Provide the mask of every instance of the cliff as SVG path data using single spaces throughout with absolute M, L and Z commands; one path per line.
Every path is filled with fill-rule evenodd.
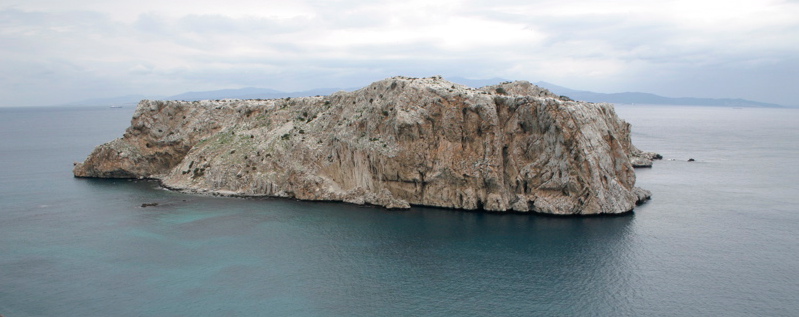
M 128 178 L 155 178 L 168 188 L 190 192 L 253 196 L 272 196 L 311 200 L 340 201 L 397 208 L 421 205 L 473 210 L 535 212 L 563 215 L 582 214 L 609 214 L 627 212 L 650 197 L 650 192 L 636 187 L 632 161 L 651 164 L 652 154 L 640 152 L 630 141 L 630 125 L 617 117 L 612 105 L 569 101 L 527 82 L 514 82 L 474 89 L 449 82 L 439 77 L 419 78 L 396 77 L 376 82 L 355 92 L 338 92 L 329 96 L 260 100 L 174 101 L 141 101 L 123 137 L 97 147 L 83 163 L 75 163 L 75 177 Z

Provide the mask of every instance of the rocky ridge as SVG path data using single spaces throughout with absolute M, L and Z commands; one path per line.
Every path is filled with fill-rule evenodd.
M 642 152 L 630 143 L 630 125 L 617 117 L 612 105 L 571 101 L 522 80 L 475 89 L 455 84 L 438 77 L 424 78 L 393 77 L 352 92 L 340 92 L 327 96 L 262 100 L 170 101 L 141 100 L 123 137 L 97 147 L 83 163 L 75 163 L 75 177 L 128 178 L 155 178 L 168 188 L 188 192 L 251 196 L 270 196 L 379 205 L 389 208 L 409 208 L 411 204 L 473 210 L 533 212 L 562 215 L 624 213 L 632 210 L 636 204 L 649 199 L 650 192 L 636 187 L 634 166 L 650 166 L 655 154 Z

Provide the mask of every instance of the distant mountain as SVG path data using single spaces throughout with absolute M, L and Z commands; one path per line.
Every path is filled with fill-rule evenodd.
M 661 96 L 649 93 L 634 92 L 614 93 L 599 93 L 588 91 L 576 90 L 541 81 L 536 83 L 536 85 L 547 89 L 558 95 L 566 96 L 572 99 L 576 100 L 592 102 L 603 102 L 623 104 L 651 104 L 674 105 L 690 105 L 713 106 L 740 107 L 785 107 L 781 105 L 741 99 L 719 98 L 693 98 L 689 97 L 681 98 L 674 98 Z M 509 80 L 501 78 L 481 79 L 470 79 L 459 77 L 453 77 L 448 79 L 453 82 L 476 88 L 485 86 L 498 84 Z
M 80 101 L 70 102 L 63 104 L 58 106 L 106 106 L 115 107 L 132 106 L 136 106 L 139 101 L 143 99 L 155 99 L 160 97 L 147 96 L 143 95 L 128 95 L 124 96 L 115 97 L 107 98 L 101 98 L 89 99 Z
M 185 92 L 177 95 L 169 96 L 128 95 L 118 97 L 89 99 L 61 104 L 58 106 L 98 106 L 121 107 L 135 107 L 142 99 L 171 100 L 195 101 L 204 100 L 233 99 L 273 99 L 291 97 L 301 97 L 323 95 L 329 95 L 343 89 L 333 88 L 325 88 L 294 92 L 285 92 L 272 89 L 258 88 L 249 87 L 238 89 L 228 89 L 208 91 Z
M 261 97 L 259 96 L 265 96 L 279 94 L 283 92 L 271 89 L 248 87 L 247 88 L 233 89 L 227 89 L 208 91 L 195 91 L 187 92 L 176 95 L 165 97 L 166 100 L 175 100 L 196 101 L 200 100 L 223 99 L 256 99 Z M 241 98 L 241 96 L 256 96 L 252 98 Z
M 593 102 L 603 102 L 625 104 L 652 104 L 685 105 L 720 106 L 733 107 L 785 107 L 777 104 L 767 103 L 741 99 L 719 98 L 677 98 L 665 97 L 649 93 L 634 92 L 614 93 L 600 93 L 585 91 L 575 90 L 545 82 L 537 82 L 536 85 L 547 89 L 556 94 L 566 96 L 572 99 L 577 100 Z
M 178 100 L 191 101 L 206 100 L 229 99 L 271 99 L 291 97 L 301 97 L 321 95 L 328 95 L 341 90 L 336 88 L 326 88 L 295 92 L 286 92 L 270 89 L 248 87 L 250 88 L 216 90 L 212 91 L 188 92 L 163 98 L 169 100 Z
M 356 89 L 325 88 L 294 92 L 285 92 L 272 89 L 248 87 L 248 88 L 190 92 L 165 97 L 161 96 L 130 95 L 111 98 L 92 99 L 68 103 L 63 105 L 104 106 L 134 106 L 142 99 L 180 100 L 189 101 L 227 99 L 271 99 L 291 97 L 301 97 L 323 95 L 329 95 L 335 92 L 343 90 L 351 91 Z M 614 93 L 599 93 L 588 91 L 575 90 L 542 81 L 535 84 L 551 91 L 556 94 L 568 97 L 575 100 L 594 102 L 603 102 L 623 104 L 649 104 L 682 105 L 718 106 L 737 107 L 785 107 L 780 105 L 741 99 L 735 99 L 723 98 L 719 99 L 707 98 L 677 98 L 665 97 L 649 93 L 634 92 Z M 455 83 L 477 88 L 509 81 L 502 78 L 480 79 L 470 79 L 459 77 L 452 77 L 447 79 Z
M 510 80 L 494 77 L 496 78 L 484 79 L 471 79 L 460 77 L 451 77 L 446 79 L 452 82 L 463 85 L 475 88 L 499 84 L 499 83 L 508 81 Z

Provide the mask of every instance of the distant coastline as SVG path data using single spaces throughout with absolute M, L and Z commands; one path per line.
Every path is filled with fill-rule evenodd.
M 288 92 L 265 88 L 246 87 L 248 88 L 185 92 L 170 96 L 138 94 L 107 98 L 99 98 L 65 103 L 56 106 L 93 106 L 122 106 L 135 107 L 139 101 L 146 99 L 155 100 L 179 100 L 188 101 L 234 99 L 267 99 L 305 97 L 331 94 L 338 91 L 353 91 L 358 88 L 322 88 L 309 90 Z M 558 95 L 565 96 L 577 101 L 602 102 L 620 104 L 706 106 L 725 107 L 791 108 L 795 107 L 736 98 L 704 98 L 686 97 L 676 98 L 660 96 L 655 94 L 639 92 L 607 93 L 600 93 L 588 91 L 576 90 L 546 82 L 540 81 L 536 85 L 549 90 Z M 450 81 L 475 88 L 491 85 L 501 82 L 510 81 L 500 78 L 476 80 L 456 77 L 452 77 Z
M 611 93 L 600 93 L 588 91 L 575 90 L 545 82 L 537 82 L 536 85 L 547 89 L 557 94 L 567 96 L 575 100 L 593 102 L 604 102 L 620 104 L 638 104 L 661 105 L 703 106 L 726 107 L 746 107 L 769 108 L 789 108 L 782 105 L 749 100 L 737 98 L 704 98 L 686 97 L 674 98 L 661 96 L 649 93 L 635 92 Z

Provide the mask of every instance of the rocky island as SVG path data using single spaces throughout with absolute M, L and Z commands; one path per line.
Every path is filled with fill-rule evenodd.
M 398 208 L 420 205 L 473 210 L 531 212 L 561 215 L 614 214 L 628 212 L 651 197 L 649 192 L 635 186 L 634 166 L 649 166 L 656 154 L 643 152 L 631 144 L 630 125 L 616 116 L 613 105 L 573 101 L 521 80 L 476 89 L 455 84 L 438 77 L 424 78 L 392 77 L 352 92 L 339 92 L 328 96 L 259 100 L 171 101 L 141 100 L 123 137 L 97 147 L 84 162 L 74 164 L 75 177 L 158 179 L 165 188 L 189 192 L 229 195 L 286 197 L 304 200 L 335 201 Z

